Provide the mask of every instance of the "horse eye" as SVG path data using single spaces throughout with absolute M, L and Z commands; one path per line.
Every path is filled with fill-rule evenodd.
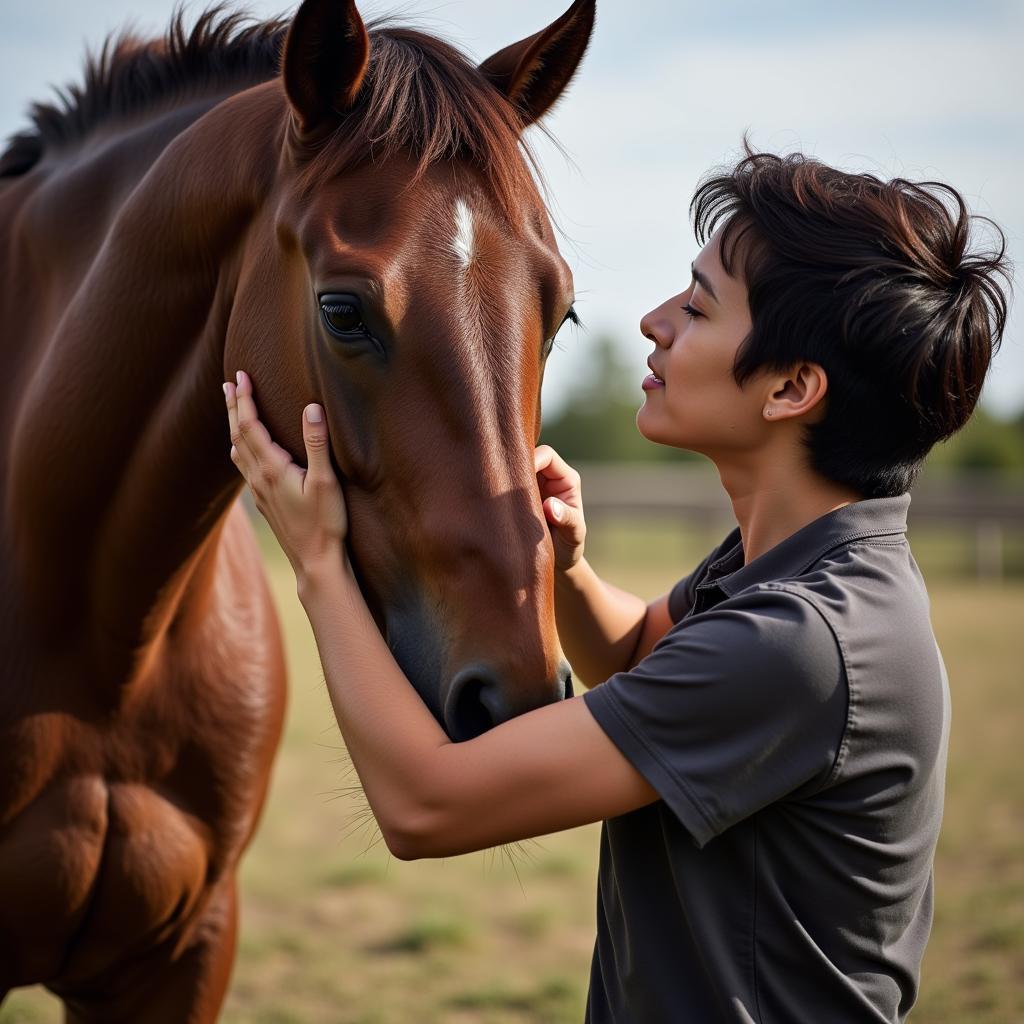
M 345 337 L 361 337 L 367 335 L 368 331 L 361 318 L 361 314 L 357 306 L 352 302 L 331 297 L 321 300 L 321 313 L 326 326 L 335 335 Z
M 582 326 L 582 322 L 576 312 L 574 306 L 570 306 L 570 308 L 550 339 L 545 340 L 542 352 L 542 357 L 546 359 L 550 354 L 554 347 L 556 338 L 559 333 L 566 322 L 570 322 L 578 327 Z

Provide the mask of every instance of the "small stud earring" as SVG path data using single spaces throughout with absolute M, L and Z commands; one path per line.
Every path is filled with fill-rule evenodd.
M 771 417 L 773 414 L 773 410 L 769 409 L 766 409 L 764 413 L 766 417 Z

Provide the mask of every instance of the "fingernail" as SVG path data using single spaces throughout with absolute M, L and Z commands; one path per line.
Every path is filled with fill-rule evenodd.
M 222 389 L 226 398 L 228 395 L 228 391 L 229 385 L 227 381 L 222 384 Z
M 237 371 L 236 374 L 236 385 L 240 385 L 241 383 L 241 371 Z
M 552 516 L 556 521 L 562 521 L 563 513 L 562 503 L 555 498 L 551 503 L 550 508 Z
M 322 412 L 319 406 L 314 404 L 307 407 L 306 413 L 307 421 L 312 424 L 319 424 L 322 420 Z

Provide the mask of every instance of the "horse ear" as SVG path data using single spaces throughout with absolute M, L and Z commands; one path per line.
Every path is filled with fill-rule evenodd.
M 369 60 L 370 41 L 354 0 L 304 0 L 291 22 L 283 48 L 282 75 L 285 90 L 302 136 L 316 135 L 319 131 L 333 125 L 354 103 L 365 75 Z
M 479 69 L 523 114 L 524 126 L 535 122 L 547 112 L 563 93 L 582 59 L 592 34 L 596 10 L 596 0 L 575 0 L 569 10 L 544 30 L 498 51 L 480 65 Z

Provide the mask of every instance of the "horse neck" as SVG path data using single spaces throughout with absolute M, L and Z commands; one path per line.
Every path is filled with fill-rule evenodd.
M 65 293 L 64 314 L 37 342 L 46 347 L 21 398 L 11 440 L 9 537 L 13 540 L 24 614 L 52 648 L 61 638 L 78 651 L 89 649 L 105 682 L 123 685 L 144 660 L 142 653 L 168 628 L 186 592 L 198 596 L 189 584 L 239 491 L 240 479 L 228 457 L 229 444 L 222 391 L 225 337 L 246 230 L 262 204 L 275 172 L 282 112 L 280 90 L 271 83 L 226 100 L 190 126 L 172 133 L 150 166 L 129 163 L 138 181 L 121 182 L 124 199 L 96 239 L 73 300 Z M 33 297 L 52 306 L 54 295 Z M 106 181 L 96 191 L 111 194 Z

